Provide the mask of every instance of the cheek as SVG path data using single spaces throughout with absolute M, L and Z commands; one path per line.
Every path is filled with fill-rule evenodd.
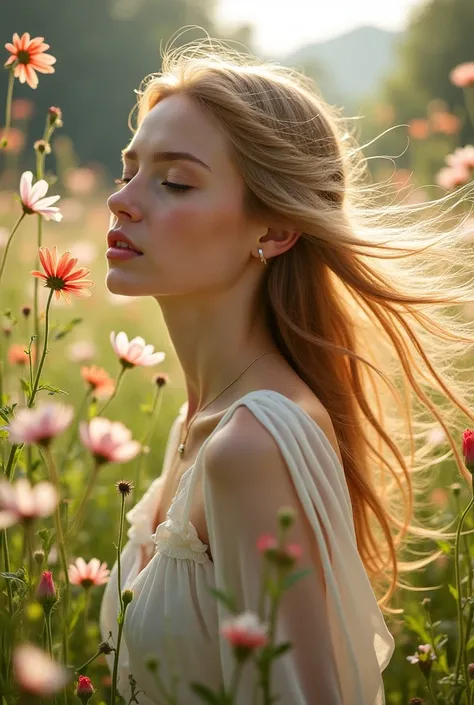
M 192 203 L 193 202 L 183 203 L 159 218 L 158 231 L 163 239 L 170 243 L 172 250 L 186 248 L 186 256 L 202 259 L 210 249 L 214 251 L 221 249 L 227 252 L 235 247 L 241 239 L 242 220 L 240 210 L 235 201 L 225 201 L 222 197 L 218 202 Z

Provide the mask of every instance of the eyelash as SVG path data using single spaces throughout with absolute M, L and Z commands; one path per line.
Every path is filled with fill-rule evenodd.
M 171 189 L 169 190 L 180 191 L 185 191 L 189 190 L 193 187 L 187 185 L 179 184 L 167 181 L 164 181 L 161 183 Z M 114 183 L 119 185 L 126 184 L 132 179 L 129 178 L 119 178 L 114 180 Z

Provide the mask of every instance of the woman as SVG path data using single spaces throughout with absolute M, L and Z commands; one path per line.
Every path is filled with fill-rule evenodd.
M 301 567 L 311 567 L 311 574 L 286 591 L 279 610 L 276 642 L 290 641 L 293 647 L 273 664 L 272 690 L 281 705 L 378 705 L 385 702 L 382 674 L 394 651 L 394 641 L 381 612 L 394 592 L 399 571 L 396 550 L 408 528 L 413 507 L 408 496 L 404 520 L 394 498 L 396 484 L 412 491 L 414 458 L 406 459 L 396 445 L 404 439 L 397 423 L 409 410 L 410 394 L 400 397 L 385 373 L 402 371 L 420 399 L 428 398 L 415 380 L 420 373 L 406 340 L 424 327 L 424 344 L 431 355 L 438 352 L 440 332 L 453 331 L 452 353 L 462 351 L 459 322 L 415 314 L 417 303 L 455 300 L 447 283 L 441 295 L 420 240 L 426 233 L 416 224 L 400 226 L 400 208 L 364 209 L 366 194 L 359 184 L 362 160 L 336 115 L 317 94 L 310 80 L 288 68 L 206 48 L 174 50 L 165 55 L 161 74 L 153 76 L 139 96 L 138 129 L 123 156 L 122 187 L 107 200 L 114 219 L 109 237 L 107 286 L 113 293 L 156 298 L 185 376 L 188 400 L 170 430 L 162 471 L 127 516 L 131 525 L 122 557 L 122 585 L 135 593 L 126 613 L 119 671 L 119 690 L 129 702 L 129 674 L 134 674 L 140 704 L 165 703 L 156 676 L 147 666 L 148 655 L 159 661 L 161 682 L 170 691 L 174 674 L 180 679 L 179 704 L 202 702 L 188 686 L 197 681 L 217 691 L 222 683 L 230 689 L 235 663 L 230 644 L 218 635 L 229 613 L 210 589 L 232 590 L 240 612 L 258 610 L 261 558 L 255 545 L 262 534 L 275 532 L 278 508 L 291 505 L 298 516 L 289 536 L 302 547 Z M 117 637 L 117 565 L 104 593 L 101 614 L 102 638 Z M 252 704 L 255 670 L 249 662 L 242 670 L 236 704 Z M 419 265 L 427 263 L 424 278 L 392 254 L 398 237 Z M 388 446 L 403 472 L 384 456 L 381 441 Z M 398 409 L 381 385 L 385 382 L 397 399 Z M 388 591 L 377 599 L 375 592 L 388 583 Z M 396 223 L 387 234 L 394 212 Z

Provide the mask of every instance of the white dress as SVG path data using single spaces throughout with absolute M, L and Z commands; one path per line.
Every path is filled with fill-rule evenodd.
M 160 661 L 160 673 L 166 688 L 170 691 L 173 673 L 179 678 L 178 704 L 197 705 L 203 702 L 187 685 L 199 681 L 217 692 L 222 682 L 229 688 L 235 663 L 229 643 L 218 637 L 220 625 L 230 612 L 210 593 L 210 588 L 233 589 L 239 608 L 257 611 L 262 559 L 253 543 L 252 521 L 259 526 L 256 534 L 275 533 L 277 507 L 271 500 L 274 487 L 264 486 L 255 516 L 239 512 L 239 498 L 218 497 L 204 474 L 202 455 L 209 438 L 230 419 L 237 406 L 244 404 L 274 437 L 288 468 L 290 476 L 320 550 L 325 586 L 310 574 L 287 591 L 280 606 L 276 642 L 291 641 L 294 647 L 273 663 L 272 692 L 279 696 L 278 705 L 385 705 L 382 674 L 394 651 L 394 638 L 388 630 L 357 549 L 350 498 L 342 466 L 326 435 L 310 416 L 292 400 L 273 390 L 260 389 L 249 393 L 234 402 L 201 447 L 193 465 L 183 475 L 165 521 L 152 534 L 152 524 L 160 487 L 178 442 L 186 403 L 172 426 L 166 448 L 162 475 L 153 481 L 145 494 L 125 516 L 131 525 L 122 555 L 122 588 L 132 588 L 135 597 L 127 609 L 121 643 L 118 689 L 129 704 L 130 692 L 128 676 L 131 672 L 141 691 L 137 698 L 140 705 L 164 705 L 156 680 L 144 665 L 147 655 Z M 116 620 L 118 605 L 117 567 L 115 563 L 104 591 L 100 616 L 101 636 L 106 641 L 111 630 L 114 646 L 118 628 Z M 201 474 L 207 527 L 213 561 L 188 519 L 194 487 Z M 235 705 L 253 705 L 253 664 L 245 664 Z M 152 559 L 139 575 L 140 545 L 148 546 Z M 284 602 L 286 596 L 298 589 L 297 600 Z M 112 673 L 114 652 L 106 657 Z

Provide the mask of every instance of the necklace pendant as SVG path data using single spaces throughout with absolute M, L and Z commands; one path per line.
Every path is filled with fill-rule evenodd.
M 181 458 L 183 456 L 185 448 L 185 444 L 183 443 L 181 443 L 178 448 L 178 452 Z

